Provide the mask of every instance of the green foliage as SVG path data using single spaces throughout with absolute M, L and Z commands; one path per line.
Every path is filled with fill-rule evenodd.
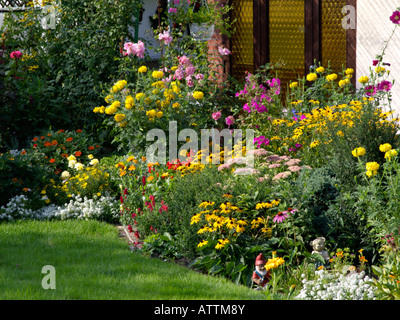
M 119 42 L 129 35 L 128 27 L 133 24 L 132 18 L 142 1 L 124 1 L 94 0 L 82 2 L 77 0 L 69 1 L 46 1 L 44 8 L 32 6 L 22 13 L 15 12 L 5 15 L 4 22 L 6 55 L 11 52 L 11 48 L 18 49 L 25 55 L 26 61 L 16 70 L 22 74 L 22 79 L 10 80 L 10 74 L 6 75 L 8 97 L 5 104 L 6 110 L 13 110 L 12 106 L 18 106 L 16 114 L 7 114 L 14 117 L 9 125 L 12 132 L 21 133 L 16 137 L 23 140 L 27 137 L 22 133 L 22 123 L 32 125 L 31 130 L 25 131 L 33 133 L 50 125 L 68 129 L 79 127 L 97 131 L 101 124 L 91 113 L 93 106 L 101 103 L 99 96 L 100 84 L 108 82 L 118 69 L 119 63 L 115 58 L 119 53 Z M 45 30 L 40 22 L 42 18 L 50 19 Z M 32 71 L 27 71 L 31 66 L 36 66 Z
M 43 154 L 39 154 L 35 152 L 22 150 L 15 150 L 0 154 L 0 207 L 7 204 L 8 200 L 14 196 L 24 194 L 32 201 L 34 208 L 39 208 L 45 204 L 40 198 L 40 192 L 50 179 L 55 179 L 57 177 L 52 169 L 46 165 L 46 160 Z

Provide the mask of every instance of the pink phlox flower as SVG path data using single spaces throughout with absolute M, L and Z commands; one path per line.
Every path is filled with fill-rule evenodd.
M 184 55 L 185 56 L 179 57 L 178 58 L 179 64 L 183 66 L 184 67 L 188 66 L 190 63 L 190 59 Z
M 196 67 L 195 67 L 191 64 L 190 64 L 185 68 L 185 72 L 186 76 L 192 76 L 194 73 L 196 69 Z
M 128 42 L 124 44 L 124 51 L 125 49 L 124 55 L 135 55 L 140 58 L 144 58 L 145 45 L 144 44 L 140 39 L 137 43 Z
M 212 118 L 216 121 L 220 119 L 222 115 L 221 111 L 217 111 L 217 112 L 212 113 Z
M 173 7 L 169 8 L 169 11 L 167 12 L 172 13 L 177 13 L 177 8 L 171 8 Z
M 192 87 L 194 86 L 194 82 L 191 76 L 187 76 L 185 79 L 186 81 L 186 85 L 187 83 L 188 87 Z
M 220 46 L 218 48 L 219 53 L 224 56 L 230 55 L 231 54 L 230 50 L 224 47 Z
M 182 80 L 185 76 L 183 68 L 179 66 L 175 71 L 173 78 L 178 80 Z
M 158 36 L 158 37 L 160 41 L 164 41 L 164 44 L 167 45 L 172 42 L 173 38 L 170 36 L 169 31 L 165 30 L 164 30 L 162 34 L 161 32 Z

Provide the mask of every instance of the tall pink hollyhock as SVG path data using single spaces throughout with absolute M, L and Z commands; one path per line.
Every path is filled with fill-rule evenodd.
M 400 11 L 395 11 L 390 18 L 391 21 L 395 24 L 400 24 Z
M 382 91 L 390 91 L 392 88 L 392 83 L 390 81 L 386 81 L 386 80 L 378 84 L 377 89 L 377 90 Z
M 23 52 L 17 51 L 13 51 L 12 53 L 11 51 L 10 58 L 13 59 L 17 60 L 21 58 L 23 54 L 21 53 Z

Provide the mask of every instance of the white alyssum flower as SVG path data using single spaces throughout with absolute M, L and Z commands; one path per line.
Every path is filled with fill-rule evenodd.
M 307 280 L 305 276 L 302 275 L 302 279 L 303 287 L 299 294 L 296 298 L 306 300 L 372 300 L 376 298 L 374 293 L 375 289 L 366 282 L 373 280 L 364 273 L 366 272 L 354 273 L 345 276 L 345 275 L 336 273 L 328 272 L 324 270 L 317 270 L 315 273 L 315 279 L 311 280 Z

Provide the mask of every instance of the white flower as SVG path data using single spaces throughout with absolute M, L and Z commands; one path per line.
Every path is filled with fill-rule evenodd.
M 61 177 L 62 179 L 66 179 L 70 177 L 70 173 L 68 171 L 64 171 L 61 173 Z
M 99 160 L 95 158 L 96 159 L 92 159 L 90 162 L 90 165 L 97 165 L 99 162 Z
M 84 168 L 84 165 L 83 164 L 79 162 L 80 163 L 75 163 L 74 167 L 76 170 L 80 170 Z
M 68 166 L 71 168 L 75 167 L 73 166 L 78 162 L 76 160 L 69 160 Z

